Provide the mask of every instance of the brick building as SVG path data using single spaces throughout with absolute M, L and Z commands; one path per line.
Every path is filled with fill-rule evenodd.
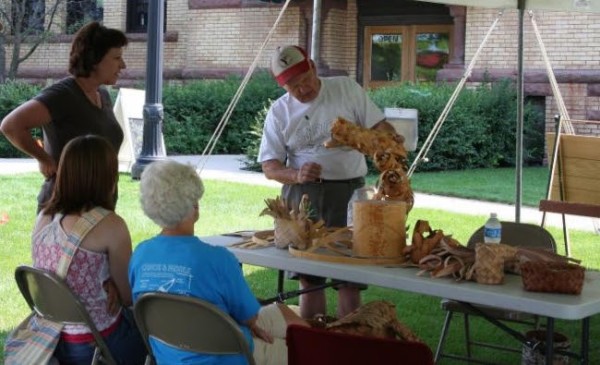
M 318 65 L 321 74 L 345 74 L 355 78 L 365 87 L 376 87 L 398 81 L 457 80 L 474 55 L 487 31 L 500 12 L 494 9 L 470 8 L 403 0 L 322 0 L 320 45 Z M 245 74 L 278 15 L 282 4 L 258 0 L 167 0 L 166 5 L 164 48 L 164 77 L 166 82 L 208 78 L 219 78 L 232 73 Z M 600 135 L 600 104 L 600 14 L 537 11 L 535 17 L 567 108 L 572 119 L 591 120 L 574 123 L 577 134 Z M 138 85 L 145 76 L 147 0 L 69 0 L 60 10 L 69 17 L 67 24 L 76 24 L 78 19 L 101 18 L 105 25 L 126 30 L 131 42 L 125 53 L 128 68 L 120 81 L 122 85 Z M 470 80 L 474 82 L 516 75 L 518 18 L 517 10 L 506 10 L 481 55 Z M 557 111 L 540 52 L 529 19 L 525 16 L 525 95 L 546 109 L 547 130 L 553 130 L 552 117 Z M 266 68 L 271 50 L 278 44 L 298 44 L 310 49 L 313 11 L 313 0 L 293 0 L 260 61 L 259 67 Z M 19 69 L 19 78 L 45 80 L 65 76 L 71 36 L 64 34 L 41 46 Z M 78 11 L 69 10 L 73 3 L 88 4 Z M 56 33 L 65 33 L 57 26 Z M 45 0 L 28 0 L 33 3 Z

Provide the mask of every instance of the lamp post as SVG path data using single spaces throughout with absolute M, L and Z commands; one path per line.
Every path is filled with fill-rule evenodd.
M 133 179 L 139 179 L 145 167 L 155 161 L 165 159 L 166 155 L 163 142 L 162 129 L 162 123 L 164 118 L 162 100 L 163 43 L 164 5 L 164 0 L 150 0 L 148 7 L 147 50 L 146 83 L 145 103 L 143 109 L 143 117 L 144 118 L 142 148 L 140 154 L 137 158 L 132 168 L 131 174 Z

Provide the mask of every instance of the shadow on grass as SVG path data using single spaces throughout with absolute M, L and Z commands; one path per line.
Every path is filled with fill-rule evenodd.
M 0 333 L 0 364 L 4 364 L 4 344 L 8 335 L 10 331 L 5 330 L 1 330 Z

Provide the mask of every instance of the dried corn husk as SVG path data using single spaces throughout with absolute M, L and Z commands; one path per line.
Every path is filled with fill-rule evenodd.
M 341 240 L 347 239 L 349 231 L 347 227 L 336 229 L 325 227 L 323 219 L 315 222 L 309 218 L 310 214 L 310 203 L 308 195 L 304 194 L 297 208 L 290 210 L 285 200 L 279 197 L 264 200 L 267 206 L 260 214 L 274 217 L 274 240 L 276 247 L 282 248 L 286 248 L 290 245 L 295 248 L 301 250 L 315 249 L 319 247 L 328 247 L 334 242 Z
M 331 331 L 344 333 L 383 338 L 394 338 L 407 341 L 423 342 L 410 328 L 409 328 L 398 320 L 394 304 L 387 301 L 373 301 L 362 306 L 346 316 L 336 321 L 326 325 L 326 329 Z

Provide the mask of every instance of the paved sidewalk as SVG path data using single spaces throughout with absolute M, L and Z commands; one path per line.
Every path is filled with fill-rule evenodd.
M 185 163 L 191 164 L 201 171 L 201 178 L 277 187 L 282 186 L 278 182 L 266 179 L 263 174 L 244 170 L 244 155 L 214 155 L 205 160 L 198 156 L 187 156 L 169 156 L 169 158 Z M 473 215 L 483 224 L 486 219 L 479 216 L 487 216 L 491 212 L 496 212 L 501 220 L 515 221 L 515 209 L 514 205 L 495 203 L 427 194 L 415 193 L 415 207 L 441 210 Z M 0 174 L 11 174 L 37 171 L 37 163 L 31 159 L 0 159 Z M 597 231 L 600 227 L 596 228 L 593 219 L 585 217 L 573 216 L 567 216 L 567 227 L 587 231 Z M 541 223 L 542 215 L 536 208 L 522 207 L 521 212 L 521 221 L 537 224 Z M 557 214 L 548 214 L 546 219 L 547 225 L 561 227 L 561 216 Z

